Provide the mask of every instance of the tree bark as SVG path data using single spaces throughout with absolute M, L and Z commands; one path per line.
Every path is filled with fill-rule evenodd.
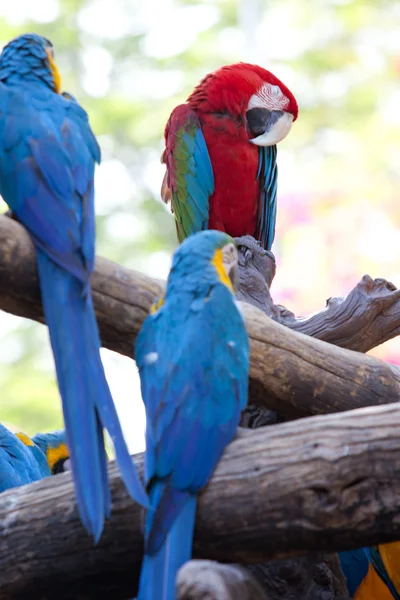
M 291 417 L 321 414 L 398 401 L 400 392 L 400 369 L 374 358 L 345 350 L 297 333 L 275 322 L 249 304 L 243 303 L 242 307 L 251 343 L 250 401 Z M 134 340 L 153 301 L 163 293 L 164 283 L 98 257 L 92 280 L 93 296 L 103 346 L 132 357 Z M 0 217 L 0 309 L 43 322 L 43 316 L 38 285 L 33 245 L 28 235 L 20 224 L 6 217 Z M 387 330 L 381 337 L 387 338 L 389 334 Z M 339 326 L 343 329 L 342 319 Z
M 272 253 L 265 251 L 255 239 L 250 236 L 245 236 L 236 239 L 239 249 L 240 279 L 241 287 L 237 298 L 258 308 L 273 319 L 291 329 L 344 348 L 365 352 L 400 334 L 400 291 L 392 283 L 381 278 L 373 279 L 366 274 L 346 297 L 332 297 L 327 300 L 325 309 L 306 317 L 297 317 L 288 309 L 283 306 L 274 304 L 270 291 L 276 270 L 275 259 Z
M 328 556 L 324 555 L 314 555 L 300 558 L 272 561 L 265 564 L 250 565 L 226 564 L 208 560 L 191 560 L 183 566 L 178 574 L 177 582 L 178 600 L 323 600 L 350 600 L 337 555 Z
M 210 484 L 200 496 L 195 530 L 194 555 L 224 562 L 252 563 L 311 553 L 335 552 L 343 549 L 393 541 L 400 538 L 400 510 L 398 499 L 400 492 L 400 406 L 387 406 L 295 421 L 253 431 L 239 430 L 238 438 L 227 448 Z M 74 492 L 69 473 L 0 494 L 0 597 L 5 600 L 23 598 L 37 599 L 102 598 L 126 598 L 134 596 L 139 573 L 142 547 L 140 509 L 127 496 L 115 465 L 111 463 L 109 470 L 113 500 L 112 523 L 106 525 L 104 534 L 96 547 L 84 531 L 75 508 Z M 136 462 L 141 467 L 142 457 L 137 455 Z
M 260 585 L 250 571 L 242 566 L 233 564 L 222 564 L 214 561 L 202 560 L 191 560 L 180 569 L 177 579 L 177 594 L 178 600 L 270 600 L 266 592 L 264 592 Z

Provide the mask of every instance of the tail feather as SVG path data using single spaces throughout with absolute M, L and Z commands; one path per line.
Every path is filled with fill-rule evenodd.
M 160 548 L 152 555 L 145 553 L 142 566 L 137 600 L 176 600 L 176 577 L 181 566 L 191 558 L 197 497 L 188 493 L 188 499 L 174 523 Z M 152 521 L 152 515 L 149 516 Z
M 100 342 L 97 324 L 89 289 L 87 296 L 83 295 L 82 283 L 48 258 L 41 250 L 36 250 L 43 305 L 55 361 L 58 382 L 61 395 L 67 439 L 71 460 L 79 513 L 86 528 L 98 542 L 103 529 L 104 519 L 111 513 L 111 499 L 108 482 L 103 433 L 103 427 L 108 430 L 116 447 L 116 454 L 123 478 L 131 495 L 137 502 L 147 506 L 147 497 L 128 452 L 100 358 Z

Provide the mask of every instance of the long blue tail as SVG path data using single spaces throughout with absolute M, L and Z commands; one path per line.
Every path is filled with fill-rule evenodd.
M 197 497 L 188 493 L 188 498 L 161 546 L 154 554 L 150 555 L 145 553 L 142 565 L 137 600 L 176 600 L 176 580 L 177 572 L 184 563 L 191 559 L 194 526 L 195 522 L 196 505 Z M 148 520 L 152 520 L 151 508 L 146 517 L 146 531 L 148 527 Z M 154 506 L 153 499 L 150 494 L 150 503 Z
M 61 394 L 65 425 L 80 516 L 84 525 L 97 542 L 102 532 L 105 518 L 110 516 L 111 498 L 109 489 L 103 432 L 103 428 L 107 429 L 113 441 L 117 460 L 126 486 L 133 499 L 144 506 L 148 506 L 148 500 L 128 451 L 105 375 L 100 356 L 100 341 L 97 324 L 92 302 L 90 288 L 84 295 L 82 282 L 54 263 L 41 250 L 37 249 L 37 260 L 44 313 L 49 330 L 55 361 L 59 389 Z

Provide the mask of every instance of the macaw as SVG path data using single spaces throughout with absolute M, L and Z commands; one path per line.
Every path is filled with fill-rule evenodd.
M 271 249 L 275 233 L 277 183 L 276 144 L 286 137 L 298 115 L 298 107 L 294 96 L 284 84 L 270 72 L 256 65 L 240 63 L 223 67 L 206 76 L 189 96 L 185 104 L 178 105 L 172 112 L 165 129 L 165 148 L 161 161 L 166 164 L 166 171 L 161 190 L 161 197 L 165 203 L 171 202 L 171 208 L 175 218 L 179 242 L 197 231 L 212 229 L 223 231 L 234 237 L 250 235 L 259 240 L 266 251 Z
M 340 552 L 339 556 L 342 570 L 345 576 L 349 595 L 356 600 L 400 600 L 400 542 L 393 542 L 371 547 L 348 551 Z
M 0 492 L 36 481 L 51 475 L 50 468 L 42 451 L 26 436 L 22 439 L 7 429 L 4 425 L 0 424 Z
M 140 504 L 147 506 L 147 497 L 127 448 L 100 358 L 100 339 L 92 301 L 90 278 L 94 266 L 95 250 L 94 177 L 95 162 L 100 162 L 100 149 L 90 127 L 87 114 L 69 94 L 60 94 L 60 77 L 55 61 L 51 41 L 35 34 L 25 34 L 13 40 L 3 48 L 0 58 L 0 193 L 16 218 L 30 232 L 35 248 L 44 314 L 49 330 L 62 402 L 66 432 L 80 516 L 84 525 L 97 542 L 101 534 L 105 518 L 110 515 L 111 500 L 107 475 L 103 428 L 107 429 L 113 441 L 122 476 L 130 494 Z
M 142 395 L 146 411 L 146 436 L 145 473 L 151 508 L 146 513 L 144 539 L 144 557 L 140 578 L 138 600 L 172 600 L 176 598 L 175 583 L 177 571 L 191 556 L 197 494 L 208 482 L 226 446 L 234 437 L 242 411 L 247 404 L 249 359 L 249 343 L 243 319 L 237 307 L 233 286 L 237 284 L 238 262 L 237 251 L 231 237 L 222 232 L 207 231 L 188 237 L 175 252 L 165 294 L 152 308 L 136 340 L 135 355 L 141 381 Z
M 50 468 L 52 476 L 66 471 L 70 469 L 70 456 L 66 438 L 66 434 L 65 430 L 57 430 L 49 433 L 37 433 L 31 438 L 35 445 L 39 447 L 46 457 L 47 462 Z

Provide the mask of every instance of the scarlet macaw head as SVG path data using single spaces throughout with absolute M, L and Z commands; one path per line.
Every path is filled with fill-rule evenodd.
M 188 99 L 188 104 L 198 112 L 228 114 L 236 119 L 240 125 L 244 125 L 251 143 L 261 146 L 273 146 L 286 137 L 298 115 L 298 108 L 296 100 L 288 88 L 270 72 L 258 66 L 245 63 L 238 63 L 231 65 L 225 66 L 206 76 L 195 89 Z

